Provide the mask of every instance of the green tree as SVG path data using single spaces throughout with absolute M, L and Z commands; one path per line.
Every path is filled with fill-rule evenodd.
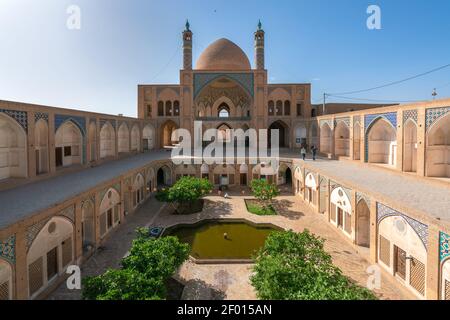
M 272 204 L 273 198 L 274 198 L 279 195 L 279 191 L 277 187 L 273 184 L 269 183 L 267 180 L 263 179 L 253 179 L 251 182 L 251 189 L 254 196 L 257 199 L 263 204 L 264 208 L 264 210 L 268 206 Z
M 289 231 L 271 233 L 267 239 L 264 246 L 257 254 L 253 270 L 254 274 L 251 278 L 251 283 L 255 288 L 259 299 L 278 300 L 357 300 L 376 299 L 375 295 L 369 290 L 359 286 L 343 275 L 339 268 L 333 266 L 331 256 L 323 250 L 324 241 L 306 230 L 300 234 Z
M 167 295 L 166 286 L 168 280 L 188 257 L 189 253 L 189 245 L 179 242 L 178 238 L 174 237 L 165 237 L 156 239 L 148 238 L 148 229 L 137 229 L 138 237 L 134 240 L 128 256 L 122 259 L 122 268 L 118 270 L 110 269 L 102 275 L 94 277 L 86 277 L 83 281 L 83 290 L 82 295 L 84 299 L 95 300 L 136 300 L 165 299 Z
M 175 203 L 178 205 L 177 210 L 178 213 L 189 213 L 201 211 L 202 207 L 201 203 L 199 201 L 202 197 L 210 193 L 213 187 L 209 180 L 186 176 L 178 180 L 173 186 L 166 190 L 160 192 L 157 196 L 158 200 L 164 202 Z

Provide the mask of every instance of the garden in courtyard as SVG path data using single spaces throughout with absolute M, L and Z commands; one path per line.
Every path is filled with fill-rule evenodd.
M 190 225 L 186 224 L 176 225 L 168 229 L 158 238 L 152 237 L 149 228 L 139 228 L 128 255 L 122 260 L 120 269 L 111 269 L 99 276 L 84 278 L 83 283 L 83 298 L 91 300 L 137 300 L 160 299 L 180 299 L 183 283 L 174 285 L 176 275 L 181 266 L 189 259 L 194 262 L 200 260 L 206 263 L 230 263 L 238 263 L 244 261 L 251 264 L 252 274 L 249 279 L 259 299 L 294 300 L 368 300 L 377 299 L 371 291 L 358 285 L 343 274 L 341 270 L 333 265 L 332 258 L 324 249 L 324 241 L 306 229 L 302 232 L 285 231 L 278 227 L 228 219 L 207 219 Z M 158 199 L 173 206 L 173 213 L 189 215 L 202 210 L 205 196 L 214 188 L 208 180 L 189 177 L 182 177 L 173 186 L 158 193 Z M 278 188 L 264 180 L 253 180 L 251 187 L 254 199 L 246 204 L 248 211 L 258 215 L 277 214 L 272 203 L 279 194 Z

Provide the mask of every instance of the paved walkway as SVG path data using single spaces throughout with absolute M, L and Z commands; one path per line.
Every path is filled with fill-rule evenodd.
M 244 199 L 250 197 L 248 189 L 240 189 L 229 192 L 231 199 L 226 199 L 214 194 L 207 197 L 203 212 L 191 215 L 173 215 L 171 206 L 163 206 L 154 199 L 149 200 L 133 215 L 111 235 L 102 248 L 95 253 L 82 267 L 82 276 L 88 276 L 101 274 L 108 268 L 119 268 L 121 259 L 128 251 L 135 236 L 134 230 L 140 226 L 168 226 L 180 223 L 191 223 L 207 218 L 243 218 L 256 222 L 267 222 L 299 232 L 306 228 L 325 239 L 325 249 L 332 255 L 334 264 L 340 268 L 343 272 L 361 285 L 365 286 L 368 278 L 366 270 L 370 263 L 366 260 L 368 253 L 366 248 L 360 248 L 353 246 L 342 233 L 325 221 L 324 216 L 316 213 L 299 198 L 285 193 L 277 199 L 278 216 L 258 216 L 248 213 L 246 209 Z M 186 285 L 182 299 L 256 299 L 256 294 L 249 281 L 252 264 L 232 264 L 198 265 L 188 260 L 181 267 L 175 278 Z M 392 277 L 382 272 L 381 289 L 374 292 L 382 299 L 416 299 L 412 294 Z M 50 295 L 48 299 L 80 299 L 81 291 L 68 290 L 63 283 L 57 290 Z
M 51 178 L 0 192 L 0 229 L 4 228 L 42 210 L 46 209 L 64 201 L 68 200 L 98 185 L 119 177 L 129 171 L 144 166 L 152 161 L 164 159 L 170 157 L 170 153 L 165 151 L 153 151 L 126 158 L 105 163 L 97 167 L 82 170 Z
M 426 179 L 419 179 L 414 176 L 370 165 L 363 165 L 348 161 L 337 161 L 322 159 L 314 161 L 308 159 L 303 163 L 307 166 L 318 171 L 340 183 L 352 185 L 356 187 L 359 192 L 369 192 L 378 198 L 377 200 L 387 199 L 413 211 L 417 210 L 434 218 L 439 218 L 444 222 L 450 222 L 450 183 L 449 186 Z

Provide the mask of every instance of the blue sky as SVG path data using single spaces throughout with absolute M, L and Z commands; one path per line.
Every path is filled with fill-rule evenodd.
M 194 61 L 209 44 L 218 38 L 226 37 L 238 44 L 253 62 L 253 33 L 260 18 L 266 33 L 266 66 L 272 83 L 312 82 L 313 102 L 320 102 L 323 92 L 344 92 L 362 89 L 409 77 L 450 63 L 450 0 L 392 0 L 384 1 L 344 0 L 275 1 L 231 0 L 151 1 L 145 0 L 0 0 L 0 99 L 20 101 L 115 114 L 136 116 L 137 84 L 154 83 L 177 83 L 182 62 L 181 35 L 187 17 L 194 33 Z M 419 100 L 430 99 L 433 88 L 437 87 L 439 98 L 450 97 L 450 67 L 432 74 L 394 86 L 350 96 L 356 98 L 387 100 Z M 367 8 L 371 3 L 381 7 L 382 30 L 368 30 L 366 26 Z M 66 29 L 67 10 L 68 5 L 78 5 L 81 10 L 81 30 L 73 31 Z

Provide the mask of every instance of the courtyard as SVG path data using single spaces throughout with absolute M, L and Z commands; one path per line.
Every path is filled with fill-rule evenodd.
M 146 202 L 114 233 L 104 243 L 81 267 L 82 277 L 101 274 L 108 268 L 118 268 L 120 259 L 127 254 L 135 235 L 134 230 L 138 227 L 168 227 L 179 224 L 188 224 L 207 219 L 243 219 L 256 223 L 270 223 L 287 230 L 291 229 L 297 233 L 307 228 L 313 233 L 325 239 L 325 249 L 332 256 L 334 264 L 342 270 L 344 274 L 362 286 L 366 286 L 369 275 L 366 270 L 371 265 L 368 261 L 369 254 L 368 249 L 355 246 L 339 232 L 328 223 L 323 215 L 317 213 L 298 197 L 293 196 L 290 192 L 290 187 L 285 186 L 280 196 L 276 198 L 274 206 L 279 215 L 273 216 L 258 216 L 248 212 L 244 200 L 252 197 L 248 188 L 233 188 L 228 191 L 230 198 L 225 198 L 216 191 L 205 197 L 205 205 L 202 212 L 189 215 L 174 215 L 170 204 L 163 204 L 152 198 Z M 185 287 L 179 298 L 190 300 L 225 299 L 256 299 L 256 294 L 249 281 L 252 265 L 247 263 L 223 264 L 197 264 L 188 259 L 181 267 L 174 277 L 180 283 Z M 397 281 L 381 270 L 381 288 L 374 291 L 380 299 L 396 300 L 415 299 L 413 295 Z M 47 299 L 81 299 L 81 290 L 69 290 L 63 282 Z

